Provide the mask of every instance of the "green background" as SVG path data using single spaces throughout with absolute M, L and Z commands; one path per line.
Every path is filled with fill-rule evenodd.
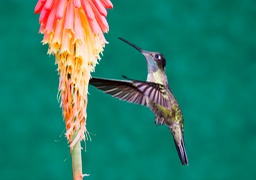
M 93 141 L 86 144 L 86 152 L 83 150 L 83 172 L 91 174 L 88 180 L 109 179 L 173 179 L 177 180 L 192 179 L 256 179 L 256 117 L 255 113 L 256 91 L 256 0 L 193 0 L 159 0 L 121 1 L 113 0 L 114 9 L 108 11 L 108 20 L 111 31 L 105 36 L 109 42 L 105 49 L 103 58 L 93 75 L 98 77 L 119 78 L 124 74 L 129 77 L 142 80 L 146 79 L 146 62 L 141 54 L 116 38 L 121 36 L 147 50 L 163 52 L 167 60 L 167 73 L 171 88 L 179 102 L 185 118 L 185 139 L 189 162 L 189 167 L 183 167 L 180 162 L 171 135 L 165 126 L 155 127 L 153 113 L 147 108 L 117 100 L 97 90 L 93 87 L 89 87 L 88 126 Z M 47 46 L 41 46 L 42 35 L 38 34 L 38 16 L 33 13 L 36 1 L 22 0 L 2 1 L 0 3 L 0 141 L 0 179 L 6 180 L 41 179 L 72 179 L 71 162 L 68 145 L 64 135 L 65 127 L 57 99 L 58 77 L 54 63 L 54 57 L 46 54 Z

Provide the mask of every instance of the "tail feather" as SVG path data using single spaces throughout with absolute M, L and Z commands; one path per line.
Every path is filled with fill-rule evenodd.
M 177 151 L 182 164 L 183 165 L 188 165 L 188 160 L 185 147 L 183 137 L 180 143 L 176 143 L 175 140 L 174 140 Z

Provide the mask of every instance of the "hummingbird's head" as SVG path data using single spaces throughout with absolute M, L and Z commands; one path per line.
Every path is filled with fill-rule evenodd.
M 166 62 L 165 58 L 164 58 L 163 54 L 162 54 L 158 52 L 153 52 L 143 51 L 142 53 L 145 57 L 147 61 L 148 67 L 152 70 L 154 71 L 158 69 L 165 70 Z
M 158 52 L 152 52 L 144 50 L 137 46 L 122 38 L 119 38 L 119 39 L 133 47 L 142 53 L 145 57 L 147 61 L 148 66 L 148 70 L 152 72 L 154 72 L 158 70 L 159 70 L 159 69 L 164 71 L 165 70 L 166 62 L 165 58 L 164 58 L 163 54 L 162 54 Z

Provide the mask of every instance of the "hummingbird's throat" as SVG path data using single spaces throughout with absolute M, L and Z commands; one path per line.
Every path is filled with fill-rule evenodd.
M 164 73 L 159 69 L 155 71 L 150 71 L 150 70 L 149 68 L 147 79 L 147 81 L 152 82 L 153 82 L 164 85 L 168 85 L 167 78 L 165 74 L 166 73 Z

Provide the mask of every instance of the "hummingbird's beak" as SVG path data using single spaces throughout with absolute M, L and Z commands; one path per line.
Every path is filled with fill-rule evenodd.
M 136 49 L 142 53 L 145 51 L 143 50 L 139 47 L 128 41 L 120 37 L 119 38 L 120 40 L 128 44 Z

